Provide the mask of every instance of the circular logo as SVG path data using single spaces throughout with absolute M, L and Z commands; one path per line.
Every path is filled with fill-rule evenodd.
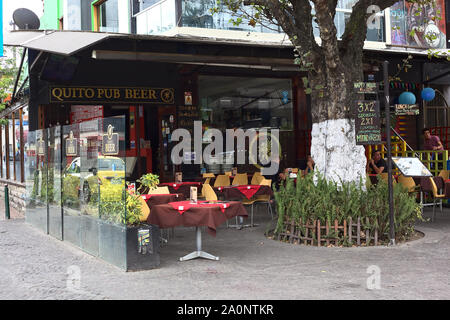
M 279 140 L 275 136 L 271 134 L 267 134 L 266 132 L 262 132 L 257 134 L 249 143 L 249 162 L 251 163 L 253 162 L 255 167 L 260 169 L 264 167 L 258 163 L 257 159 L 254 159 L 253 156 L 254 154 L 258 154 L 259 160 L 264 163 L 268 163 L 272 160 L 272 152 L 271 147 L 275 142 L 278 147 L 278 158 L 281 159 L 281 145 Z M 262 135 L 266 137 L 265 140 L 261 139 Z M 256 147 L 257 152 L 254 151 Z M 258 143 L 259 145 L 259 151 L 258 148 Z
M 161 98 L 161 100 L 165 103 L 174 103 L 174 94 L 173 89 L 163 89 L 160 94 Z
M 113 127 L 110 123 L 110 125 L 108 125 L 107 132 L 107 136 L 110 141 L 112 139 L 113 131 Z

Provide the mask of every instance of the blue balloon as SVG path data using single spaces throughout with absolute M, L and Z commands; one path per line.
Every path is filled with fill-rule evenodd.
M 416 98 L 414 94 L 410 92 L 403 92 L 399 97 L 399 104 L 415 104 L 416 102 Z
M 431 88 L 427 87 L 428 88 L 424 88 L 421 93 L 421 96 L 424 101 L 430 101 L 434 99 L 435 95 L 435 90 Z

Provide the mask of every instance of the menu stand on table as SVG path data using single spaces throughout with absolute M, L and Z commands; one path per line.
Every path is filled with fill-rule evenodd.
M 213 260 L 219 260 L 219 257 L 215 256 L 212 255 L 203 251 L 202 250 L 202 236 L 200 227 L 196 226 L 196 237 L 197 251 L 193 251 L 193 252 L 180 258 L 180 261 L 186 261 L 191 260 L 197 258 L 203 258 Z

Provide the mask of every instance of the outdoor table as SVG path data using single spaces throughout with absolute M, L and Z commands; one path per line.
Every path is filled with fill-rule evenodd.
M 161 228 L 168 228 L 180 226 L 191 227 L 196 227 L 196 234 L 197 250 L 185 256 L 180 258 L 180 261 L 185 261 L 200 257 L 213 260 L 219 260 L 219 258 L 203 251 L 202 252 L 201 231 L 200 226 L 207 226 L 208 233 L 215 237 L 217 227 L 224 222 L 236 216 L 248 217 L 247 212 L 241 203 L 236 201 L 218 201 L 214 202 L 210 201 L 199 201 L 195 204 L 188 201 L 181 201 L 179 202 L 171 202 L 167 204 L 156 205 L 152 209 L 147 219 L 147 224 L 157 225 Z
M 143 198 L 146 202 L 149 208 L 152 209 L 153 206 L 162 204 L 166 204 L 170 202 L 183 201 L 186 199 L 183 193 L 177 193 L 175 194 L 148 194 L 142 195 Z
M 413 177 L 414 181 L 415 181 L 416 185 L 420 185 L 420 188 L 422 192 L 432 192 L 432 189 L 429 177 Z M 438 176 L 437 177 L 433 177 L 433 179 L 436 185 L 437 189 L 443 189 L 445 185 L 444 179 L 442 177 Z
M 272 196 L 273 192 L 270 186 L 264 185 L 242 185 L 238 186 L 233 186 L 217 187 L 213 189 L 220 194 L 218 195 L 223 195 L 224 198 L 228 200 L 233 199 L 243 199 L 245 198 L 250 199 L 254 196 L 263 195 L 268 195 Z
M 169 189 L 170 193 L 182 193 L 186 198 L 190 198 L 190 188 L 193 187 L 197 187 L 197 193 L 200 194 L 201 192 L 202 187 L 202 183 L 200 182 L 172 182 L 168 183 L 160 183 L 159 186 L 167 186 Z

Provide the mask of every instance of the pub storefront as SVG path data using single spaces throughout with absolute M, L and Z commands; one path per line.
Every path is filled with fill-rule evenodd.
M 190 43 L 164 37 L 135 38 L 130 36 L 109 39 L 63 54 L 55 49 L 47 51 L 28 48 L 28 63 L 30 67 L 29 127 L 24 147 L 24 176 L 26 211 L 26 221 L 58 239 L 66 241 L 125 270 L 149 269 L 159 265 L 159 229 L 150 225 L 150 243 L 143 256 L 142 244 L 137 241 L 139 230 L 131 220 L 125 194 L 128 182 L 134 182 L 147 173 L 157 173 L 161 182 L 173 182 L 176 172 L 183 172 L 183 181 L 200 180 L 202 172 L 224 173 L 237 166 L 238 172 L 255 173 L 259 166 L 235 163 L 237 150 L 226 150 L 225 161 L 208 164 L 185 164 L 174 166 L 171 161 L 171 149 L 177 143 L 170 138 L 176 128 L 192 129 L 194 121 L 201 121 L 203 133 L 211 127 L 223 132 L 227 129 L 280 129 L 281 168 L 298 167 L 300 162 L 306 158 L 305 134 L 308 130 L 307 105 L 299 74 L 295 66 L 278 70 L 272 65 L 263 65 L 273 57 L 277 63 L 292 63 L 292 48 L 262 47 L 257 50 L 247 45 L 241 47 L 220 43 Z M 226 52 L 226 56 L 219 56 L 214 63 L 201 63 L 197 60 L 208 55 L 210 62 L 218 52 Z M 211 141 L 202 135 L 202 149 Z M 242 59 L 241 55 L 248 55 L 248 60 L 242 65 Z

